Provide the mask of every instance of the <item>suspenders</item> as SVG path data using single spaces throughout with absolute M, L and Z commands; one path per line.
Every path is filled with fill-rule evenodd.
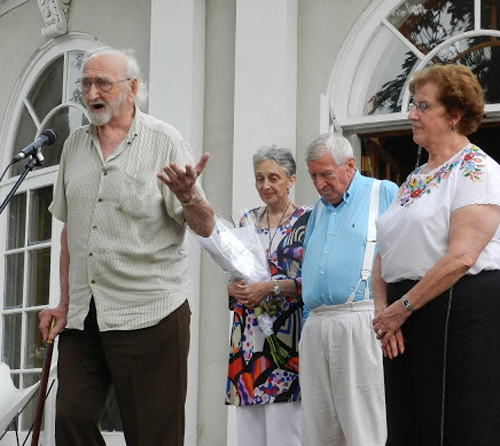
M 368 217 L 368 225 L 366 245 L 362 268 L 360 274 L 360 278 L 354 290 L 345 303 L 350 303 L 354 300 L 357 290 L 363 280 L 366 284 L 364 295 L 364 299 L 365 301 L 369 300 L 370 294 L 368 284 L 368 279 L 371 275 L 371 271 L 372 267 L 376 244 L 376 230 L 375 221 L 378 215 L 379 203 L 379 193 L 381 181 L 376 179 L 372 187 L 370 201 L 370 205 Z
M 376 244 L 376 230 L 375 221 L 378 216 L 380 190 L 381 180 L 375 180 L 372 186 L 370 200 L 370 204 L 368 216 L 368 220 L 367 237 L 363 263 L 360 273 L 360 278 L 354 290 L 345 303 L 351 303 L 354 299 L 357 291 L 361 283 L 364 281 L 366 285 L 364 296 L 365 301 L 369 300 L 370 294 L 368 284 L 368 280 L 371 274 L 372 267 Z M 324 207 L 323 203 L 319 201 L 316 211 L 315 225 L 317 223 Z

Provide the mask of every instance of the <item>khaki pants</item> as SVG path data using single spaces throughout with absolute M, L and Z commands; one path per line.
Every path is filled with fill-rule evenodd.
M 302 430 L 303 446 L 384 446 L 386 439 L 386 424 L 382 356 L 382 349 L 374 334 L 372 326 L 373 312 L 373 301 L 363 301 L 348 304 L 320 307 L 311 311 L 310 315 L 305 324 L 299 345 L 300 373 L 303 412 L 302 417 Z
M 58 446 L 96 446 L 105 444 L 100 432 L 98 423 L 101 410 L 111 385 L 114 387 L 123 424 L 127 446 L 183 446 L 185 418 L 184 410 L 187 385 L 187 358 L 189 346 L 189 333 L 190 311 L 187 301 L 171 314 L 154 326 L 140 330 L 99 332 L 97 328 L 95 307 L 92 300 L 84 330 L 66 330 L 61 333 L 59 343 L 57 412 L 56 417 L 56 442 Z

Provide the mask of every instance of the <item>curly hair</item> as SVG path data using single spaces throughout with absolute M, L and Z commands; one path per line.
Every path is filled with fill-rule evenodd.
M 431 82 L 438 86 L 440 90 L 440 95 L 439 100 L 444 106 L 448 115 L 452 116 L 460 113 L 462 117 L 457 126 L 457 130 L 464 135 L 468 135 L 476 131 L 481 122 L 484 115 L 484 95 L 483 90 L 476 76 L 472 73 L 470 69 L 462 65 L 449 64 L 443 65 L 436 64 L 428 67 L 416 73 L 409 84 L 409 88 L 412 95 L 415 93 L 415 90 L 427 83 Z

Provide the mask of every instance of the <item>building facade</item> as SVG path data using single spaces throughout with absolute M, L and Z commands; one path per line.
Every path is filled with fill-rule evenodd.
M 237 219 L 243 210 L 260 204 L 253 183 L 251 156 L 262 145 L 274 144 L 291 148 L 298 160 L 298 178 L 293 192 L 295 203 L 314 203 L 316 195 L 303 160 L 303 151 L 308 141 L 326 131 L 342 131 L 353 143 L 359 168 L 366 174 L 401 182 L 421 156 L 412 141 L 407 115 L 409 101 L 408 82 L 414 72 L 430 63 L 463 63 L 477 74 L 486 92 L 486 122 L 471 139 L 499 159 L 494 142 L 500 118 L 500 88 L 494 80 L 500 67 L 500 18 L 495 0 L 372 0 L 67 0 L 0 0 L 0 133 L 2 165 L 7 168 L 12 157 L 29 144 L 46 128 L 54 128 L 60 136 L 55 144 L 42 150 L 47 161 L 28 175 L 0 217 L 0 360 L 9 364 L 15 384 L 24 388 L 38 380 L 45 352 L 37 327 L 37 312 L 59 301 L 58 259 L 61 225 L 48 212 L 64 139 L 72 130 L 88 121 L 76 84 L 84 51 L 104 46 L 135 49 L 151 94 L 145 111 L 174 125 L 189 142 L 196 156 L 208 151 L 212 155 L 203 177 L 203 186 L 212 205 L 222 217 Z M 191 238 L 189 250 L 194 291 L 186 438 L 186 446 L 236 446 L 234 412 L 224 404 L 229 326 L 226 286 L 227 278 Z M 124 445 L 111 396 L 102 419 L 108 445 Z M 0 197 L 6 197 L 24 171 L 24 162 L 11 166 L 0 184 Z M 53 446 L 54 390 L 46 403 L 43 445 Z M 20 431 L 29 428 L 34 407 L 29 406 L 21 418 Z M 14 432 L 9 432 L 0 443 L 15 444 Z

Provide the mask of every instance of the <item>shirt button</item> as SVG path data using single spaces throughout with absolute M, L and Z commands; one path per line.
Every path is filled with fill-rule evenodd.
M 97 228 L 97 226 L 93 226 L 93 230 L 96 230 Z
M 319 272 L 321 273 L 319 274 L 324 275 L 324 272 L 322 271 Z
M 89 257 L 93 257 L 93 253 L 89 253 Z
M 98 202 L 102 202 L 103 200 L 104 199 L 100 198 L 99 197 Z
M 107 171 L 103 171 L 103 175 L 105 176 L 109 173 Z
M 95 284 L 96 283 L 95 280 L 91 280 L 91 284 Z

